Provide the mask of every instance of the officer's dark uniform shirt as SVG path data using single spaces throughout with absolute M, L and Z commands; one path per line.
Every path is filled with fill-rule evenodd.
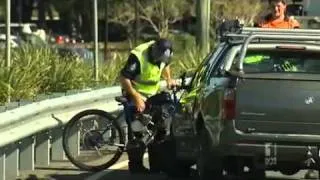
M 130 54 L 126 63 L 124 67 L 121 71 L 121 75 L 131 80 L 134 80 L 136 76 L 140 74 L 140 63 L 138 59 L 134 54 Z M 148 48 L 149 57 L 151 56 L 151 52 Z M 160 67 L 160 64 L 162 63 L 157 63 L 158 67 Z M 168 65 L 167 63 L 166 66 Z

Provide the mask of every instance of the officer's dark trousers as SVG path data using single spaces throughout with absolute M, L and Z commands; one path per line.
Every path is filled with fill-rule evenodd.
M 129 161 L 128 164 L 129 170 L 132 172 L 142 172 L 146 170 L 144 166 L 143 165 L 143 156 L 146 148 L 143 142 L 141 141 L 130 140 L 127 147 L 128 148 L 127 151 Z
M 153 172 L 157 173 L 159 172 L 163 172 L 166 170 L 164 169 L 167 165 L 165 164 L 171 161 L 166 158 L 166 157 L 170 157 L 168 155 L 170 147 L 169 146 L 171 145 L 169 141 L 162 141 L 163 137 L 155 137 L 155 141 L 152 143 L 148 145 L 148 149 L 149 161 L 150 171 Z M 165 132 L 162 133 L 165 134 Z
M 129 140 L 127 148 L 127 152 L 129 161 L 128 165 L 130 172 L 140 172 L 146 170 L 143 164 L 143 155 L 148 147 L 148 156 L 149 162 L 150 172 L 156 173 L 162 171 L 165 166 L 164 162 L 171 162 L 165 158 L 168 150 L 168 145 L 169 145 L 167 141 L 162 141 L 166 133 L 166 130 L 163 130 L 163 132 L 159 132 L 159 135 L 155 137 L 154 142 L 149 144 L 147 148 L 144 143 L 140 140 L 139 140 L 142 136 L 138 133 L 133 134 L 130 124 L 134 119 L 135 107 L 133 103 L 129 103 L 126 107 L 125 105 L 126 120 L 128 125 L 128 132 Z M 133 140 L 133 136 L 136 136 L 135 140 Z
M 128 165 L 131 172 L 138 172 L 145 171 L 145 169 L 143 165 L 143 156 L 145 152 L 146 148 L 149 148 L 148 149 L 148 156 L 149 162 L 150 172 L 154 173 L 158 173 L 164 170 L 165 162 L 170 162 L 169 160 L 164 157 L 167 155 L 166 150 L 167 145 L 168 147 L 168 142 L 155 142 L 151 143 L 146 147 L 143 142 L 139 141 L 131 141 L 128 146 L 128 150 L 127 150 L 129 161 Z
M 146 148 L 144 144 L 140 139 L 139 141 L 139 134 L 135 134 L 137 138 L 134 141 L 133 139 L 134 135 L 131 129 L 131 122 L 134 121 L 135 105 L 134 106 L 133 102 L 129 102 L 129 103 L 125 105 L 124 110 L 126 118 L 126 121 L 128 125 L 128 139 L 129 141 L 127 147 L 127 152 L 129 161 L 128 166 L 130 171 L 133 172 L 140 172 L 145 170 L 144 166 L 143 165 L 143 156 Z

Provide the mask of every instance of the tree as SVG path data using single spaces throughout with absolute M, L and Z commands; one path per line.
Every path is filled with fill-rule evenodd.
M 85 39 L 90 39 L 90 38 L 92 34 L 92 28 L 87 28 L 89 27 L 93 27 L 92 16 L 92 0 L 50 0 L 50 2 L 58 12 L 60 17 L 64 22 L 64 26 L 69 34 L 71 34 L 75 26 L 77 33 L 79 33 L 83 34 Z
M 169 25 L 173 23 L 182 18 L 183 14 L 184 13 L 189 10 L 191 6 L 189 1 L 175 0 L 139 0 L 139 10 L 141 13 L 140 18 L 148 22 L 156 33 L 157 33 L 159 37 L 167 37 L 169 32 Z
M 137 2 L 138 19 L 140 20 L 138 32 L 144 31 L 150 33 L 155 33 L 159 37 L 167 37 L 169 33 L 169 25 L 175 22 L 181 18 L 184 12 L 190 8 L 189 3 L 190 2 L 178 0 L 113 0 L 110 4 L 109 22 L 117 23 L 121 25 L 126 28 L 129 39 L 133 38 L 135 25 L 135 1 Z
M 196 9 L 197 15 L 197 24 L 198 28 L 197 35 L 197 44 L 200 50 L 202 56 L 205 56 L 210 50 L 210 6 L 210 0 L 197 0 L 197 5 Z
M 253 22 L 257 15 L 261 12 L 263 4 L 260 0 L 216 0 L 211 2 L 211 17 L 212 21 L 210 21 L 214 24 L 223 20 L 224 19 L 238 19 L 242 21 L 246 26 L 250 26 L 254 23 Z
M 179 0 L 136 0 L 138 4 L 138 9 L 139 19 L 142 20 L 140 30 L 147 24 L 158 36 L 164 37 L 168 36 L 169 29 L 169 25 L 175 22 L 181 18 L 183 13 L 188 9 L 190 9 L 190 3 L 192 0 L 183 1 Z M 50 2 L 55 8 L 59 12 L 61 19 L 65 20 L 67 25 L 69 26 L 75 23 L 80 28 L 82 32 L 91 35 L 93 30 L 87 28 L 92 26 L 92 0 L 50 0 Z M 120 24 L 127 29 L 127 34 L 129 35 L 133 34 L 135 18 L 135 0 L 109 0 L 109 18 L 108 16 L 109 22 L 117 23 Z M 104 19 L 104 4 L 106 0 L 99 0 L 99 15 L 100 19 Z
M 135 18 L 135 12 L 133 0 L 114 0 L 110 2 L 109 7 L 109 14 L 108 12 L 109 18 L 109 22 L 120 24 L 127 29 L 127 34 L 132 34 L 132 27 L 133 29 L 132 23 L 134 22 Z
M 18 21 L 26 22 L 30 22 L 31 20 L 32 13 L 34 0 L 11 0 L 11 21 L 14 22 L 20 22 Z M 4 18 L 1 20 L 4 20 L 6 12 L 6 0 L 0 0 L 0 18 Z
M 4 0 L 0 1 L 0 16 L 1 20 L 4 20 L 5 14 L 6 1 L 2 1 Z

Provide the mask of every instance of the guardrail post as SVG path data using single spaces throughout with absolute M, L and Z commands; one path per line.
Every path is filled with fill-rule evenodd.
M 6 180 L 5 175 L 6 175 L 5 172 L 5 157 L 6 159 L 4 148 L 0 148 L 0 180 Z
M 47 132 L 42 132 L 36 135 L 36 147 L 35 162 L 37 166 L 49 166 L 50 160 L 50 150 L 49 152 L 50 144 L 49 133 Z
M 8 148 L 5 152 L 6 156 L 5 163 L 5 176 L 6 180 L 16 179 L 17 176 L 19 176 L 19 164 L 18 166 L 19 158 L 19 150 L 17 145 L 16 144 L 12 144 L 7 146 Z
M 65 154 L 63 149 L 62 142 L 63 127 L 57 127 L 52 130 L 52 138 L 51 155 L 51 159 L 57 161 L 66 160 Z
M 75 157 L 79 156 L 80 152 L 80 137 L 79 124 L 77 124 L 77 125 L 70 129 L 70 134 L 72 134 L 68 137 L 71 138 L 67 141 L 69 142 L 73 142 L 69 145 L 70 149 L 70 153 L 71 153 L 73 157 Z
M 28 137 L 24 139 L 23 139 L 20 145 L 20 154 L 19 158 L 20 162 L 20 170 L 31 170 L 33 171 L 35 167 L 34 164 L 35 152 L 34 154 L 35 140 L 33 136 L 29 137 Z

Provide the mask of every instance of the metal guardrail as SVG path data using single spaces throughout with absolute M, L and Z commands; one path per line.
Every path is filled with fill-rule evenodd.
M 0 118 L 0 180 L 15 180 L 19 175 L 19 171 L 26 170 L 34 170 L 36 166 L 49 166 L 51 160 L 64 160 L 65 158 L 62 146 L 62 139 L 63 125 L 69 121 L 73 115 L 83 110 L 93 108 L 101 109 L 112 112 L 119 109 L 118 103 L 114 101 L 114 97 L 121 94 L 121 90 L 120 87 L 111 87 L 108 88 L 57 98 L 45 100 L 27 105 L 1 113 Z M 53 119 L 52 115 L 58 117 Z
M 77 94 L 90 91 L 94 89 L 86 89 L 84 90 L 69 90 L 65 92 L 60 92 L 48 94 L 39 94 L 33 98 L 31 99 L 20 99 L 16 101 L 12 101 L 8 103 L 2 104 L 0 107 L 0 113 L 4 113 L 3 112 L 24 106 L 28 104 L 36 103 L 44 100 L 57 98 L 74 94 Z M 98 89 L 97 87 L 96 89 Z
M 0 180 L 14 180 L 19 176 L 19 172 L 26 170 L 29 171 L 34 171 L 36 167 L 45 167 L 49 166 L 51 161 L 57 161 L 66 160 L 62 145 L 62 134 L 64 125 L 77 113 L 87 109 L 101 109 L 110 112 L 118 111 L 120 106 L 118 104 L 113 98 L 121 94 L 121 90 L 119 86 L 117 86 L 67 96 L 49 99 L 34 103 L 25 105 L 18 108 L 7 111 L 0 114 Z M 73 137 L 75 141 L 79 139 L 79 133 L 75 133 Z M 164 87 L 165 82 L 161 82 L 161 87 Z M 75 148 L 78 148 L 79 144 L 75 143 Z

